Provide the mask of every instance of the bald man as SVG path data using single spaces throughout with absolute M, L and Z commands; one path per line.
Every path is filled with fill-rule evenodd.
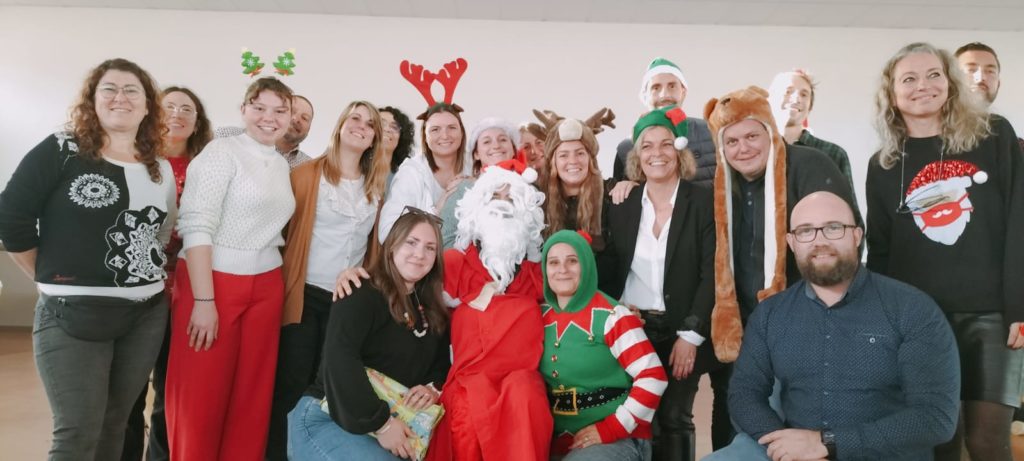
M 957 424 L 960 385 L 959 361 L 952 331 L 937 305 L 924 293 L 908 285 L 869 271 L 859 264 L 858 246 L 864 235 L 846 201 L 829 192 L 815 192 L 798 201 L 792 212 L 787 242 L 794 253 L 803 280 L 761 303 L 749 318 L 741 351 L 730 382 L 729 409 L 740 433 L 729 446 L 703 459 L 713 461 L 857 459 L 932 460 L 932 447 L 951 438 Z M 776 380 L 780 381 L 783 418 L 770 408 L 768 400 Z

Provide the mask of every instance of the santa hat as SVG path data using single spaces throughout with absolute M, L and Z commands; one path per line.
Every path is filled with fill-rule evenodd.
M 684 88 L 688 88 L 688 85 L 679 67 L 672 62 L 664 58 L 658 57 L 653 60 L 649 65 L 643 77 L 639 97 L 641 101 L 645 106 L 649 106 L 649 94 L 648 89 L 654 76 L 661 74 L 671 74 L 677 77 Z
M 971 163 L 959 160 L 933 162 L 927 165 L 917 173 L 907 189 L 906 194 L 908 198 L 912 196 L 913 191 L 923 186 L 952 178 L 971 178 L 963 184 L 966 187 L 971 185 L 970 180 L 978 184 L 982 184 L 987 182 L 988 176 L 987 172 L 981 170 L 975 165 Z
M 476 144 L 480 135 L 485 131 L 492 128 L 498 128 L 505 132 L 513 144 L 514 148 L 518 148 L 520 144 L 520 134 L 518 129 L 508 122 L 503 119 L 495 117 L 488 117 L 479 121 L 470 133 L 466 147 L 468 153 L 472 154 L 476 149 Z
M 681 151 L 687 147 L 688 143 L 688 124 L 686 123 L 686 114 L 682 109 L 674 105 L 660 109 L 656 109 L 649 112 L 641 117 L 634 126 L 632 138 L 634 144 L 637 142 L 642 132 L 646 129 L 653 126 L 661 126 L 666 128 L 675 136 L 674 145 L 676 149 Z
M 713 137 L 718 158 L 714 183 L 714 194 L 716 233 L 715 267 L 716 281 L 716 301 L 712 315 L 711 335 L 717 358 L 723 362 L 733 362 L 738 355 L 743 333 L 735 287 L 733 269 L 733 211 L 732 206 L 733 172 L 723 154 L 723 132 L 729 126 L 745 120 L 755 120 L 763 124 L 770 135 L 769 157 L 765 174 L 764 247 L 764 287 L 756 294 L 759 301 L 786 288 L 786 240 L 787 224 L 786 157 L 785 144 L 777 128 L 767 99 L 768 93 L 762 88 L 752 86 L 723 95 L 720 99 L 713 98 L 705 106 L 704 114 Z

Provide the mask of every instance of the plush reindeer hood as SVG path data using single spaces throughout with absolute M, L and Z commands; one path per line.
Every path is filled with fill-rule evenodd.
M 735 123 L 750 119 L 761 122 L 770 135 L 769 157 L 765 172 L 764 249 L 764 274 L 765 286 L 756 294 L 759 301 L 786 288 L 786 244 L 785 237 L 787 226 L 786 156 L 785 143 L 779 133 L 767 99 L 769 94 L 762 88 L 751 86 L 710 100 L 705 107 L 704 113 L 715 143 L 718 160 L 714 183 L 714 195 L 716 234 L 715 269 L 716 300 L 711 320 L 711 335 L 717 358 L 723 362 L 734 362 L 739 353 L 743 331 L 734 281 L 732 229 L 733 217 L 732 197 L 734 173 L 725 157 L 723 149 L 723 134 L 726 128 Z

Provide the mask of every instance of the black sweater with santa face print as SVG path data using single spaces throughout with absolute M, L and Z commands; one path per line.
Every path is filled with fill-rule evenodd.
M 904 159 L 888 170 L 881 167 L 877 152 L 869 163 L 866 188 L 868 209 L 867 220 L 868 268 L 913 285 L 932 296 L 945 312 L 1003 312 L 1006 323 L 1024 321 L 1024 157 L 1013 130 L 1005 119 L 992 115 L 991 122 L 992 134 L 971 151 L 961 154 L 939 156 L 942 142 L 939 137 L 906 139 Z
M 57 133 L 46 138 L 23 158 L 0 196 L 0 238 L 9 252 L 19 252 L 37 249 L 35 279 L 44 293 L 119 296 L 133 298 L 149 296 L 161 292 L 165 276 L 163 248 L 167 241 L 176 215 L 174 178 L 169 163 L 160 159 L 162 181 L 154 184 L 143 164 L 89 159 L 80 155 L 74 138 L 69 133 Z

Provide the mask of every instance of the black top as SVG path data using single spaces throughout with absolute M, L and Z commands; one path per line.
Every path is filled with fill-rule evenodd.
M 714 274 L 715 230 L 712 193 L 710 189 L 698 186 L 686 181 L 680 181 L 670 223 L 666 251 L 663 293 L 665 306 L 665 323 L 675 331 L 692 330 L 707 338 L 710 333 L 710 317 L 714 302 Z M 598 259 L 599 273 L 612 274 L 599 277 L 599 288 L 616 299 L 620 297 L 633 260 L 642 212 L 642 195 L 645 189 L 642 185 L 634 188 L 624 202 L 610 207 L 608 220 L 609 238 L 603 257 Z
M 364 368 L 372 368 L 408 387 L 432 383 L 441 390 L 450 366 L 449 339 L 430 332 L 420 339 L 404 325 L 395 322 L 388 309 L 388 304 L 382 293 L 370 283 L 365 283 L 350 295 L 334 303 L 327 327 L 321 367 L 316 380 L 305 393 L 310 396 L 327 399 L 331 418 L 346 431 L 355 434 L 364 434 L 380 429 L 389 418 L 390 412 L 387 403 L 377 397 L 370 384 Z M 418 328 L 421 324 L 417 314 L 415 321 Z
M 911 138 L 906 141 L 904 161 L 887 170 L 881 167 L 877 153 L 871 159 L 867 176 L 868 226 L 868 267 L 917 287 L 932 296 L 943 310 L 949 312 L 1002 312 L 1007 323 L 1024 321 L 1024 172 L 1024 158 L 1013 130 L 1005 119 L 993 115 L 991 122 L 993 133 L 971 151 L 958 155 L 946 154 L 940 159 L 941 138 Z

